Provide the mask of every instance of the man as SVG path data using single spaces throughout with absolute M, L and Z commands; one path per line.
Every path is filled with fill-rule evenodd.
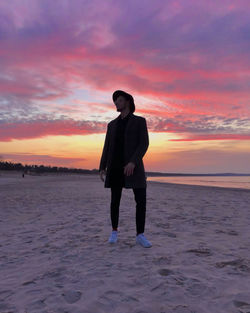
M 151 247 L 152 245 L 147 239 L 144 234 L 146 211 L 146 188 L 147 186 L 144 165 L 142 159 L 148 149 L 149 141 L 146 118 L 132 114 L 135 110 L 134 100 L 132 96 L 124 91 L 120 90 L 116 90 L 113 94 L 112 98 L 120 115 L 116 118 L 108 123 L 105 141 L 100 162 L 99 171 L 101 180 L 104 181 L 103 175 L 106 174 L 104 188 L 111 188 L 111 199 L 110 210 L 112 226 L 112 231 L 109 239 L 109 243 L 113 243 L 117 242 L 118 231 L 119 211 L 120 201 L 123 187 L 133 189 L 134 196 L 136 204 L 136 242 L 144 247 Z

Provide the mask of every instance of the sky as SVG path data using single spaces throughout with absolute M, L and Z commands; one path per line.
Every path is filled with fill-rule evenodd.
M 171 0 L 105 0 L 13 0 L 0 2 L 0 160 L 4 161 L 98 170 L 108 122 L 119 115 L 112 100 L 112 92 L 121 89 L 133 95 L 135 103 L 135 115 L 143 116 L 146 120 L 149 134 L 149 147 L 143 159 L 146 171 L 189 173 L 210 173 L 227 172 L 250 173 L 250 2 L 246 0 L 229 1 Z

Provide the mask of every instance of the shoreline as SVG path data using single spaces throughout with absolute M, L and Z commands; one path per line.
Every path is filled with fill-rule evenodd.
M 86 178 L 93 177 L 99 177 L 99 174 L 92 174 L 70 173 L 49 173 L 49 172 L 33 174 L 25 174 L 24 178 L 22 177 L 21 172 L 23 171 L 14 170 L 12 171 L 0 170 L 0 180 L 5 177 L 12 178 L 17 177 L 15 178 L 20 178 L 25 179 L 25 177 L 51 177 L 59 177 L 63 176 L 68 177 Z M 210 188 L 222 190 L 241 191 L 250 192 L 250 189 L 246 188 L 239 187 L 228 187 L 218 186 L 208 185 L 188 184 L 180 183 L 168 182 L 164 182 L 149 180 L 147 178 L 147 183 L 160 184 L 164 184 L 168 186 L 171 185 L 176 187 L 181 186 L 185 188 L 189 188 L 193 189 L 195 186 L 195 188 L 200 190 L 201 189 L 207 188 L 212 189 Z
M 200 189 L 209 188 L 221 189 L 225 190 L 238 191 L 243 191 L 250 192 L 250 189 L 245 188 L 229 187 L 216 186 L 192 184 L 173 183 L 167 182 L 166 182 L 148 181 L 147 182 L 159 184 L 174 185 L 179 186 L 177 185 L 186 186 L 191 186 L 189 187 L 193 189 L 193 187 Z

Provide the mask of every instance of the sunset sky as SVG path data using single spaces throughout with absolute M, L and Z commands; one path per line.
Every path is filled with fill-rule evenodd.
M 195 173 L 206 173 L 227 172 L 250 173 L 250 1 L 236 0 L 205 1 L 195 0 L 130 0 L 89 0 L 13 0 L 0 1 L 0 160 L 30 164 L 38 164 L 88 169 L 98 169 L 106 131 L 107 123 L 119 115 L 112 100 L 112 93 L 119 88 L 133 94 L 135 102 L 135 114 L 146 118 L 149 134 L 149 147 L 144 159 L 145 171 Z

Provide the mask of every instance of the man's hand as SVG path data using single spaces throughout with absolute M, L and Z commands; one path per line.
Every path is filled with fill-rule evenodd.
M 124 168 L 124 174 L 128 176 L 133 175 L 134 167 L 135 169 L 135 164 L 133 162 L 129 162 Z
M 104 182 L 104 178 L 103 175 L 106 175 L 106 170 L 102 170 L 98 173 L 100 173 L 100 177 L 103 182 Z

